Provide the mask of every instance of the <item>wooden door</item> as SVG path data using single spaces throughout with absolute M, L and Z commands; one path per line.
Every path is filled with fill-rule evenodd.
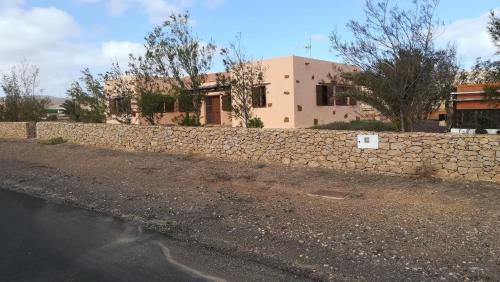
M 209 96 L 205 98 L 206 104 L 206 108 L 207 124 L 216 125 L 220 125 L 221 123 L 221 103 L 220 96 Z

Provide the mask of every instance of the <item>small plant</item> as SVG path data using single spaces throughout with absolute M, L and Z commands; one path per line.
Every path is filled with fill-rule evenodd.
M 198 122 L 198 119 L 194 116 L 181 115 L 171 120 L 181 126 L 193 127 L 197 127 L 202 125 Z
M 42 145 L 54 145 L 66 143 L 66 142 L 62 137 L 58 137 L 56 138 L 52 138 L 44 140 L 39 140 L 38 143 Z
M 266 165 L 268 164 L 262 163 L 260 163 L 256 165 L 257 170 L 258 169 L 262 169 L 268 166 Z
M 475 133 L 478 134 L 482 134 L 480 135 L 487 134 L 488 134 L 488 131 L 485 129 L 476 129 Z
M 256 117 L 257 118 L 253 118 L 249 120 L 248 128 L 262 128 L 264 127 L 264 123 L 263 122 L 260 118 Z

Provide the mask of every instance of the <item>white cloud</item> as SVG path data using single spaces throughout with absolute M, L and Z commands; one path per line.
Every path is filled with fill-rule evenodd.
M 0 0 L 0 37 L 9 40 L 0 40 L 0 73 L 9 71 L 11 67 L 26 59 L 28 63 L 38 65 L 40 69 L 41 86 L 48 95 L 65 96 L 65 91 L 70 83 L 79 77 L 81 69 L 88 67 L 95 72 L 101 72 L 110 67 L 112 61 L 118 61 L 123 68 L 127 66 L 129 53 L 140 55 L 144 53 L 144 48 L 141 43 L 126 41 L 114 41 L 110 39 L 103 42 L 89 42 L 90 30 L 83 30 L 71 15 L 64 11 L 54 7 L 40 8 L 33 8 L 26 5 L 24 0 Z M 70 0 L 80 5 L 107 5 L 110 14 L 118 16 L 122 14 L 127 10 L 138 9 L 145 12 L 152 23 L 157 24 L 164 20 L 173 12 L 178 12 L 198 4 L 207 3 L 211 5 L 220 5 L 223 1 L 217 0 L 93 0 Z
M 145 50 L 143 44 L 133 42 L 125 41 L 120 42 L 114 41 L 110 41 L 102 44 L 100 52 L 103 58 L 107 61 L 115 61 L 119 62 L 121 66 L 126 66 L 129 60 L 129 54 L 139 55 L 144 54 Z
M 140 43 L 111 41 L 99 43 L 81 43 L 81 29 L 72 17 L 65 12 L 54 8 L 38 8 L 24 9 L 19 5 L 10 9 L 0 10 L 0 38 L 9 38 L 9 40 L 0 40 L 0 72 L 7 72 L 13 66 L 25 59 L 31 64 L 35 64 L 40 67 L 41 85 L 46 94 L 64 96 L 65 90 L 72 81 L 80 76 L 80 72 L 85 66 L 97 71 L 102 71 L 108 68 L 113 60 L 117 60 L 124 68 L 128 64 L 128 53 L 143 54 L 143 48 Z
M 111 16 L 119 16 L 129 9 L 138 9 L 146 13 L 151 23 L 158 24 L 167 19 L 171 13 L 177 13 L 191 8 L 199 4 L 210 10 L 215 8 L 225 3 L 225 0 L 71 0 L 75 3 L 80 4 L 89 4 L 106 3 L 107 9 Z
M 167 19 L 170 14 L 177 12 L 179 12 L 180 6 L 173 5 L 168 2 L 164 0 L 145 0 L 143 1 L 139 1 L 149 16 L 150 20 L 153 24 L 158 24 Z
M 311 34 L 311 39 L 313 42 L 322 43 L 326 42 L 328 41 L 328 37 L 326 35 L 320 34 L 313 34 L 312 36 Z
M 25 0 L 0 0 L 0 10 L 5 10 L 10 9 L 17 8 L 25 3 Z
M 469 67 L 474 62 L 477 57 L 481 57 L 484 59 L 491 58 L 495 53 L 496 49 L 487 30 L 487 26 L 489 13 L 486 13 L 478 17 L 459 20 L 447 25 L 442 33 L 437 40 L 438 45 L 443 46 L 447 45 L 449 43 L 454 44 L 457 48 L 457 55 L 459 60 L 465 67 Z M 500 12 L 500 8 L 496 10 Z
M 113 16 L 118 16 L 124 13 L 128 6 L 125 0 L 109 0 L 108 3 L 108 9 L 109 13 Z

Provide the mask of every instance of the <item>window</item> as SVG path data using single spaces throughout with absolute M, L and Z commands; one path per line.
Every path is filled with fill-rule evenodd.
M 182 93 L 178 98 L 178 111 L 181 112 L 193 112 L 193 103 L 194 101 L 193 96 L 190 95 L 188 91 L 187 93 Z
M 317 106 L 332 106 L 334 105 L 333 100 L 333 89 L 331 84 L 321 84 L 316 86 L 316 98 Z
M 166 96 L 163 103 L 165 113 L 170 112 L 175 112 L 175 98 L 174 98 L 170 96 Z
M 109 99 L 109 104 L 110 114 L 113 115 L 119 115 L 126 114 L 131 112 L 131 105 L 130 98 L 128 97 L 115 97 L 117 98 L 113 98 Z
M 156 106 L 155 106 L 157 114 L 158 113 L 164 113 L 175 112 L 175 98 L 174 98 L 170 96 L 165 96 L 164 98 L 159 101 L 158 101 Z
M 252 106 L 255 108 L 265 108 L 266 106 L 266 86 L 258 86 L 253 89 L 252 98 Z
M 335 105 L 338 106 L 347 106 L 348 104 L 348 97 L 346 96 L 344 97 L 338 97 L 338 98 L 336 97 L 335 101 Z
M 344 93 L 349 91 L 349 87 L 347 86 L 335 86 L 335 102 L 336 106 L 347 106 L 349 105 L 349 101 L 348 96 L 345 96 L 337 95 L 337 93 L 339 94 Z
M 227 112 L 231 112 L 232 110 L 232 100 L 231 95 L 223 95 L 222 98 L 222 110 Z

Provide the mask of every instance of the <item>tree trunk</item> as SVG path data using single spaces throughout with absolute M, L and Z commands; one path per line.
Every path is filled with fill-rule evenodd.
M 400 110 L 400 130 L 401 132 L 405 132 L 405 123 L 404 114 L 402 110 Z
M 249 118 L 248 109 L 245 108 L 244 111 L 245 127 L 248 128 L 249 126 Z

